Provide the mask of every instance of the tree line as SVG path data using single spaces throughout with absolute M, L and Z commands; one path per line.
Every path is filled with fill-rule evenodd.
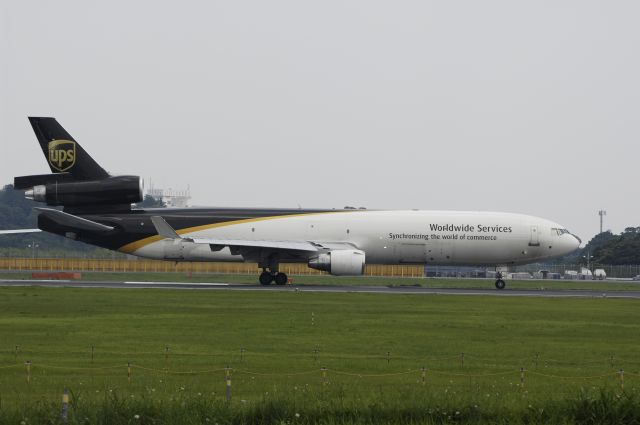
M 624 231 L 617 235 L 612 234 L 612 232 L 608 231 L 595 236 L 587 245 L 583 251 L 583 256 L 592 256 L 591 261 L 595 263 L 617 265 L 640 264 L 640 227 L 627 227 Z

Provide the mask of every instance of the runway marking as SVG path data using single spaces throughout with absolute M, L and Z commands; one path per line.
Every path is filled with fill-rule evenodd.
M 492 296 L 517 297 L 560 298 L 589 298 L 640 299 L 640 291 L 633 290 L 605 292 L 590 290 L 542 290 L 538 289 L 528 290 L 511 289 L 499 290 L 494 289 L 438 288 L 419 287 L 401 288 L 396 287 L 350 286 L 321 286 L 317 285 L 301 286 L 288 285 L 284 286 L 268 286 L 214 282 L 181 282 L 99 281 L 43 280 L 11 280 L 5 279 L 0 281 L 0 286 L 13 286 L 18 287 L 33 286 L 56 287 L 130 289 L 146 289 L 151 288 L 169 290 L 208 290 L 247 291 L 330 293 L 357 293 L 403 295 L 420 295 L 443 296 L 451 295 L 464 296 Z
M 130 284 L 141 285 L 186 285 L 193 286 L 191 285 L 206 286 L 229 286 L 229 283 L 224 283 L 202 282 L 165 282 L 131 281 L 126 281 L 124 282 L 113 282 L 116 283 Z

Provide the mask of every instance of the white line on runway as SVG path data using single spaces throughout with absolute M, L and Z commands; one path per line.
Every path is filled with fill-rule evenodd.
M 229 283 L 220 283 L 198 282 L 160 282 L 138 281 L 125 281 L 124 284 L 150 285 L 187 285 L 191 286 L 193 285 L 210 286 L 229 286 Z

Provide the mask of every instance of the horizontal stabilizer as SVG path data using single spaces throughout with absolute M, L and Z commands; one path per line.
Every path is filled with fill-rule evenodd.
M 17 229 L 15 230 L 0 230 L 0 235 L 7 234 L 22 234 L 40 232 L 42 231 L 39 229 Z
M 57 224 L 79 230 L 99 232 L 107 232 L 112 230 L 115 228 L 89 220 L 54 209 L 44 208 L 33 208 L 40 212 L 41 216 L 45 216 Z

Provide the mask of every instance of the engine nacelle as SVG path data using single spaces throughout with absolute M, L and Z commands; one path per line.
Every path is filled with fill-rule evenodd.
M 98 180 L 66 182 L 55 182 L 37 186 L 25 192 L 26 198 L 45 203 L 51 206 L 74 206 L 128 204 L 139 202 L 143 199 L 141 178 L 137 176 L 117 176 Z
M 331 250 L 316 257 L 309 260 L 308 265 L 311 268 L 328 272 L 333 275 L 363 275 L 365 266 L 365 252 L 361 250 Z

